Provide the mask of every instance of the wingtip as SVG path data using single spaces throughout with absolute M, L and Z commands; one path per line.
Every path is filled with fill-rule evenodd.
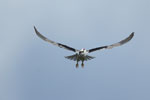
M 133 37 L 135 32 L 132 32 L 130 35 L 131 39 Z
M 134 35 L 135 32 L 132 32 L 131 35 Z
M 35 28 L 37 27 L 33 26 L 35 30 L 37 29 Z
M 34 29 L 36 33 L 37 35 L 38 33 L 38 31 L 34 25 Z

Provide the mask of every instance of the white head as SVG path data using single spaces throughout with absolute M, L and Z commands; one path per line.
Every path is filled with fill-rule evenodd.
M 85 49 L 83 48 L 79 51 L 85 51 Z
M 86 55 L 88 54 L 87 50 L 83 48 L 82 48 L 79 53 Z

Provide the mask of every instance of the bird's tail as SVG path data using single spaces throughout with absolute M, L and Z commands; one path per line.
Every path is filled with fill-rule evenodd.
M 85 61 L 90 60 L 96 58 L 91 56 L 85 55 L 81 55 L 75 54 L 73 55 L 64 57 L 70 60 L 78 61 L 76 60 L 80 61 L 84 60 Z

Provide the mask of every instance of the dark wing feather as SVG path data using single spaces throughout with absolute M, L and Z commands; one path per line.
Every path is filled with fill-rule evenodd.
M 94 51 L 102 49 L 107 48 L 107 46 L 101 46 L 103 47 L 99 47 L 88 50 L 89 54 L 90 53 Z
M 132 39 L 134 35 L 134 32 L 132 32 L 128 37 L 123 40 L 120 41 L 120 42 L 112 44 L 113 45 L 104 46 L 95 48 L 88 50 L 89 53 L 97 50 L 104 49 L 105 48 L 106 49 L 110 49 L 114 47 L 120 46 L 126 43 Z
M 51 40 L 50 40 L 42 35 L 41 33 L 40 35 L 40 31 L 39 33 L 35 26 L 34 25 L 34 29 L 37 35 L 42 39 L 47 42 L 52 43 L 52 44 L 57 46 L 61 48 L 62 48 L 73 51 L 74 52 L 79 51 L 75 49 L 66 45 L 64 45 L 60 43 L 55 42 Z

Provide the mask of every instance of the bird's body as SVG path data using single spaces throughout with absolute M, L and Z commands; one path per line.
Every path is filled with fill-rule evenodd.
M 62 48 L 75 52 L 75 54 L 70 56 L 66 56 L 65 58 L 76 61 L 77 62 L 76 67 L 78 67 L 78 62 L 80 61 L 83 63 L 81 64 L 83 68 L 84 66 L 84 61 L 90 60 L 94 58 L 96 58 L 88 55 L 88 54 L 95 51 L 103 49 L 110 49 L 114 47 L 120 46 L 126 43 L 132 39 L 134 35 L 134 32 L 131 33 L 128 37 L 124 39 L 119 42 L 112 44 L 113 45 L 103 46 L 87 50 L 85 49 L 78 50 L 63 44 L 55 42 L 51 40 L 50 40 L 42 35 L 41 33 L 40 35 L 40 31 L 39 33 L 35 27 L 34 28 L 36 33 L 39 37 L 45 41 L 57 46 L 61 48 Z
M 82 62 L 89 60 L 93 59 L 94 58 L 96 57 L 89 56 L 87 50 L 83 49 L 81 49 L 81 50 L 76 52 L 76 54 L 69 56 L 64 57 L 66 58 L 77 62 L 76 67 L 78 67 L 78 62 L 81 61 L 82 63 L 82 65 L 81 63 L 82 67 L 84 67 L 84 63 Z

